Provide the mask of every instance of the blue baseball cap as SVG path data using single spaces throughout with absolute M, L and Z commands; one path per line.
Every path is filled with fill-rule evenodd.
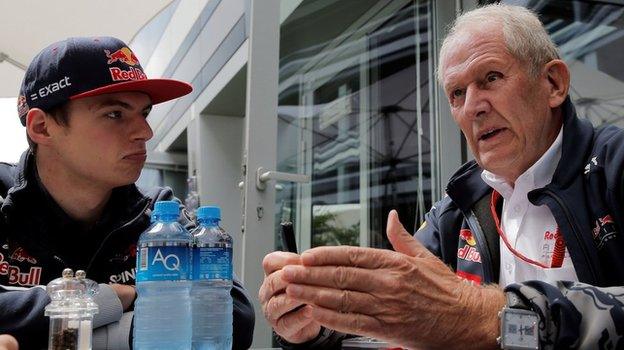
M 25 73 L 18 98 L 18 114 L 22 125 L 26 126 L 26 115 L 31 108 L 39 108 L 47 111 L 70 100 L 110 93 L 132 91 L 145 93 L 150 96 L 152 103 L 156 104 L 183 96 L 193 91 L 191 85 L 181 81 L 170 79 L 148 79 L 136 56 L 124 41 L 111 37 L 75 37 L 54 43 L 45 48 L 33 59 Z

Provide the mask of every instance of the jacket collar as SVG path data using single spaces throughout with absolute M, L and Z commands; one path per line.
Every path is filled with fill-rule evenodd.
M 579 119 L 568 95 L 562 106 L 563 122 L 563 135 L 561 159 L 555 171 L 552 181 L 547 187 L 562 189 L 567 187 L 581 174 L 590 151 L 594 132 L 593 127 L 589 121 Z M 482 168 L 473 160 L 464 164 L 451 178 L 447 186 L 446 192 L 464 213 L 469 212 L 473 205 L 486 194 L 490 193 L 491 189 L 481 178 Z
M 56 203 L 39 182 L 36 175 L 35 156 L 28 150 L 22 154 L 17 165 L 16 164 L 14 186 L 9 189 L 6 197 L 0 209 L 3 214 L 7 215 L 16 208 L 15 204 L 32 199 L 31 195 L 34 193 L 43 195 L 48 203 L 57 209 L 53 211 L 58 213 L 57 218 L 63 221 L 71 220 Z M 107 219 L 123 223 L 127 220 L 130 220 L 138 214 L 138 211 L 143 209 L 149 199 L 141 193 L 135 184 L 131 184 L 113 189 L 110 200 L 105 209 L 102 219 Z M 36 210 L 40 208 L 46 212 L 48 211 L 43 208 L 48 206 L 44 203 L 40 203 L 36 200 L 29 203 L 21 205 L 18 208 L 26 208 L 28 210 Z M 117 219 L 106 217 L 112 214 L 111 210 L 117 215 Z M 43 197 L 39 195 L 38 198 Z

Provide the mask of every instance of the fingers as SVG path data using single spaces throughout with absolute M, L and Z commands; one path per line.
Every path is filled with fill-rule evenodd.
M 286 314 L 275 322 L 271 324 L 276 333 L 286 340 L 292 343 L 302 343 L 312 339 L 317 336 L 320 331 L 320 325 L 312 319 L 310 306 L 306 306 L 298 310 Z
M 306 309 L 302 302 L 292 298 L 283 292 L 287 284 L 281 277 L 283 271 L 276 271 L 265 278 L 260 290 L 259 295 L 262 306 L 262 310 L 265 317 L 269 322 L 277 334 L 278 334 L 288 341 L 294 343 L 302 343 L 315 337 L 320 330 L 320 326 L 313 321 L 310 316 L 310 311 Z
M 267 254 L 264 258 L 262 263 L 266 276 L 282 268 L 287 265 L 294 264 L 301 264 L 300 260 L 300 256 L 298 254 L 287 252 L 278 251 Z
M 276 271 L 265 277 L 259 291 L 259 299 L 261 303 L 267 302 L 275 295 L 283 292 L 285 289 L 288 282 L 283 279 L 283 271 Z
M 395 251 L 411 256 L 418 257 L 425 257 L 432 254 L 404 228 L 400 221 L 396 210 L 391 210 L 388 216 L 387 226 L 386 233 L 387 231 L 387 236 Z
M 326 246 L 314 248 L 309 250 L 301 254 L 301 260 L 304 266 L 321 266 L 325 265 L 338 266 L 346 266 L 359 267 L 367 269 L 377 269 L 382 268 L 394 263 L 396 258 L 394 255 L 395 253 L 389 250 L 349 246 Z
M 384 339 L 383 335 L 378 331 L 383 329 L 383 325 L 376 318 L 356 313 L 343 313 L 317 306 L 313 306 L 311 312 L 311 316 L 319 323 L 327 328 L 348 334 L 354 334 L 374 337 L 378 339 Z
M 294 299 L 304 303 L 313 305 L 345 313 L 361 313 L 371 315 L 377 314 L 379 300 L 371 294 L 358 292 L 350 290 L 340 290 L 329 288 L 308 286 L 304 285 L 290 284 L 286 290 L 286 294 Z
M 263 303 L 262 307 L 264 314 L 265 318 L 273 325 L 285 314 L 292 311 L 303 304 L 301 301 L 294 299 L 290 296 L 284 293 L 277 295 L 273 297 L 267 302 Z
M 388 276 L 378 271 L 346 266 L 309 266 L 291 265 L 285 267 L 281 272 L 284 280 L 288 283 L 302 284 L 326 287 L 337 289 L 348 289 L 357 291 L 368 292 L 389 286 L 393 282 L 388 279 Z

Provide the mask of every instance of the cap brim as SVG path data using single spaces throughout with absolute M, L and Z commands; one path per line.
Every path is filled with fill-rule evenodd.
M 111 93 L 122 92 L 143 92 L 150 96 L 153 105 L 164 102 L 186 95 L 192 91 L 192 86 L 186 82 L 170 79 L 146 79 L 144 80 L 137 80 L 129 81 L 113 84 L 88 91 L 72 96 L 71 100 Z

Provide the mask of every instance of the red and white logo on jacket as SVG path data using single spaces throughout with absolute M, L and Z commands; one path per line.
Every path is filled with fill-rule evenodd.
M 27 286 L 32 286 L 39 285 L 41 280 L 42 268 L 38 266 L 31 266 L 27 272 L 23 272 L 21 266 L 12 265 L 6 260 L 4 255 L 0 252 L 0 276 L 8 276 L 8 283 L 12 285 Z M 18 248 L 11 256 L 11 260 L 14 261 L 21 262 L 26 261 L 32 264 L 36 264 L 36 259 L 29 256 L 22 248 Z
M 459 259 L 470 261 L 470 262 L 481 263 L 481 257 L 479 252 L 475 246 L 476 245 L 476 241 L 472 233 L 469 229 L 461 229 L 459 235 L 461 241 L 467 242 L 463 246 L 458 248 L 457 255 Z

